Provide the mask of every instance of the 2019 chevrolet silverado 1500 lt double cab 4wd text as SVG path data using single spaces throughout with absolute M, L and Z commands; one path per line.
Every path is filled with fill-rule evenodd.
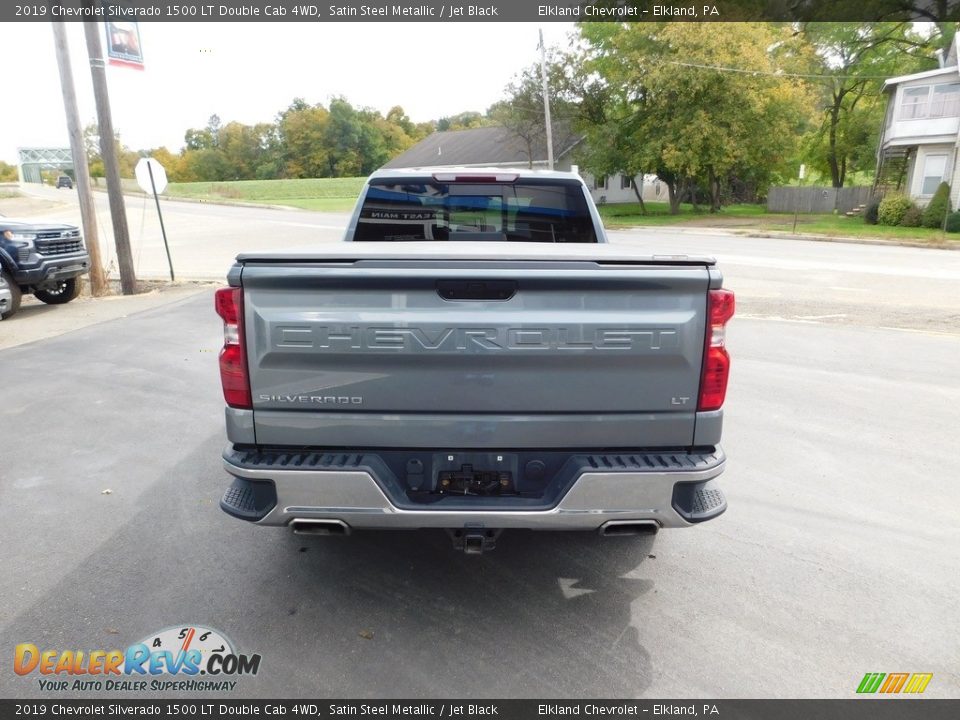
M 638 248 L 607 244 L 600 218 L 581 179 L 569 173 L 426 170 L 381 170 L 367 181 L 342 242 L 309 252 L 240 254 L 215 302 L 226 332 L 220 363 L 229 443 L 222 458 L 233 479 L 220 504 L 228 514 L 263 525 L 291 526 L 295 533 L 346 534 L 357 528 L 444 528 L 458 547 L 474 553 L 491 547 L 501 529 L 598 530 L 605 535 L 653 533 L 662 527 L 685 527 L 718 516 L 727 506 L 716 481 L 726 462 L 719 444 L 729 365 L 723 330 L 735 304 L 711 258 L 649 255 Z
M 0 271 L 9 289 L 10 298 L 0 305 L 0 313 L 4 318 L 13 315 L 19 308 L 22 294 L 30 293 L 47 304 L 63 304 L 77 298 L 82 287 L 82 275 L 89 271 L 89 257 L 78 227 L 66 224 L 21 220 L 0 216 Z

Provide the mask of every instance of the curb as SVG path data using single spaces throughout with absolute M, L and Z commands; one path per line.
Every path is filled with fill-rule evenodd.
M 255 203 L 241 201 L 217 200 L 212 200 L 182 197 L 172 196 L 166 196 L 163 198 L 167 201 L 209 205 L 216 205 L 265 209 L 301 211 L 303 209 L 290 206 Z M 152 196 L 141 192 L 123 191 L 124 196 L 143 198 L 148 198 Z M 106 188 L 95 187 L 91 189 L 95 192 L 104 193 L 108 192 Z
M 852 244 L 912 247 L 916 248 L 960 251 L 960 242 L 941 241 L 929 242 L 902 240 L 890 240 L 879 238 L 868 238 L 818 235 L 812 234 L 807 235 L 803 234 L 780 233 L 775 231 L 763 231 L 757 232 L 744 231 L 733 233 L 741 236 L 755 238 L 795 240 L 805 240 L 819 242 L 828 242 Z
M 896 246 L 956 251 L 960 250 L 960 235 L 956 241 L 939 241 L 929 242 L 891 239 L 792 233 L 779 231 L 765 231 L 739 227 L 701 226 L 689 226 L 684 224 L 647 226 L 641 225 L 605 225 L 605 229 L 613 231 L 650 230 L 664 228 L 674 231 L 693 234 L 698 232 L 717 233 L 731 236 L 767 239 L 837 243 L 867 245 Z

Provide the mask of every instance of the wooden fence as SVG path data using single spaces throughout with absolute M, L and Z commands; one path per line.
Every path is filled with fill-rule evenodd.
M 873 195 L 873 188 L 868 186 L 860 186 L 837 188 L 821 186 L 798 187 L 794 186 L 769 188 L 767 204 L 768 212 L 785 213 L 830 213 L 835 211 L 845 213 L 870 202 Z

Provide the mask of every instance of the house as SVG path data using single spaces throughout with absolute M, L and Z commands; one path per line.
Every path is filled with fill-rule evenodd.
M 925 206 L 941 182 L 946 181 L 951 185 L 951 199 L 953 207 L 960 205 L 960 165 L 957 157 L 960 144 L 960 70 L 958 64 L 957 40 L 955 37 L 948 51 L 940 54 L 940 68 L 888 79 L 883 86 L 889 98 L 879 146 L 875 185 L 877 190 L 894 190 L 909 195 L 919 206 Z
M 385 164 L 383 168 L 434 167 L 457 167 L 546 168 L 548 163 L 545 142 L 541 137 L 529 143 L 508 128 L 499 126 L 486 126 L 471 129 L 435 132 Z M 645 201 L 666 200 L 667 188 L 653 175 L 631 178 L 619 174 L 595 178 L 590 173 L 581 173 L 597 203 L 618 203 L 637 202 L 632 183 L 639 182 Z M 583 140 L 582 136 L 562 132 L 555 134 L 556 139 L 554 168 L 563 171 L 578 171 L 573 161 L 573 152 Z

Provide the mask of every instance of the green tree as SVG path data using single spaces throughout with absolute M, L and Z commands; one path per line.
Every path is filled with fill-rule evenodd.
M 101 139 L 97 123 L 90 123 L 83 128 L 83 140 L 88 162 L 88 169 L 91 177 L 104 177 L 106 172 L 101 154 Z M 139 152 L 133 151 L 122 143 L 119 132 L 115 132 L 114 142 L 120 176 L 124 178 L 133 178 L 136 164 L 141 156 Z
M 7 163 L 3 161 L 0 161 L 0 182 L 14 182 L 18 180 L 18 175 L 16 166 Z
M 805 141 L 807 159 L 813 167 L 830 177 L 833 187 L 842 187 L 852 171 L 873 169 L 879 130 L 882 123 L 886 100 L 880 92 L 885 78 L 936 67 L 935 52 L 938 42 L 938 34 L 927 36 L 920 34 L 911 23 L 805 23 L 798 37 L 810 47 L 808 52 L 799 52 L 796 68 L 805 69 L 817 93 L 821 118 L 817 128 Z
M 948 183 L 942 182 L 938 187 L 932 198 L 922 212 L 921 222 L 923 227 L 934 228 L 942 227 L 945 217 L 950 213 L 950 187 Z
M 803 82 L 781 75 L 779 44 L 788 36 L 788 29 L 761 23 L 710 23 L 707 30 L 697 23 L 591 23 L 580 26 L 589 49 L 579 72 L 588 148 L 587 161 L 602 171 L 612 166 L 614 152 L 621 155 L 621 169 L 632 173 L 653 170 L 667 185 L 672 213 L 678 213 L 681 201 L 692 194 L 697 183 L 707 188 L 712 211 L 720 208 L 723 186 L 731 174 L 750 169 L 759 175 L 768 175 L 796 151 L 796 138 L 806 122 L 808 100 Z
M 442 118 L 437 121 L 436 126 L 436 131 L 447 131 L 469 129 L 494 124 L 491 120 L 479 112 L 473 111 L 465 111 L 452 116 Z
M 491 106 L 487 112 L 487 119 L 506 128 L 523 143 L 529 166 L 533 168 L 533 161 L 546 157 L 546 132 L 545 113 L 540 65 L 536 64 L 528 67 L 518 74 L 506 88 L 506 99 Z M 573 126 L 578 116 L 577 98 L 571 96 L 571 86 L 566 76 L 569 60 L 551 50 L 547 67 L 548 86 L 550 95 L 551 122 L 553 133 L 553 144 L 555 156 L 571 147 L 579 138 Z
M 187 148 L 182 152 L 183 173 L 193 181 L 219 181 L 228 179 L 228 171 L 222 153 L 215 149 L 210 147 L 197 149 Z
M 250 126 L 235 122 L 231 122 L 219 129 L 217 147 L 223 156 L 224 170 L 228 179 L 251 179 L 263 174 L 263 168 L 268 161 L 269 146 L 273 125 L 265 123 Z
M 345 98 L 339 97 L 331 100 L 329 107 L 329 120 L 324 135 L 325 143 L 328 148 L 330 175 L 337 176 L 354 176 L 370 173 L 389 159 L 389 154 L 384 137 L 374 124 L 382 117 L 374 111 L 366 109 L 357 110 Z
M 187 176 L 184 169 L 182 155 L 176 155 L 165 147 L 151 149 L 143 152 L 143 156 L 147 157 L 151 157 L 158 161 L 164 168 L 170 182 L 188 182 L 194 180 L 194 178 Z
M 279 114 L 277 124 L 277 152 L 285 177 L 298 178 L 323 177 L 329 175 L 329 155 L 325 142 L 325 133 L 329 118 L 329 112 L 321 105 L 311 106 L 301 98 L 295 98 L 289 107 Z
M 209 117 L 207 127 L 198 129 L 190 128 L 185 133 L 185 145 L 187 149 L 192 150 L 212 149 L 217 147 L 222 123 L 218 115 L 214 114 Z

